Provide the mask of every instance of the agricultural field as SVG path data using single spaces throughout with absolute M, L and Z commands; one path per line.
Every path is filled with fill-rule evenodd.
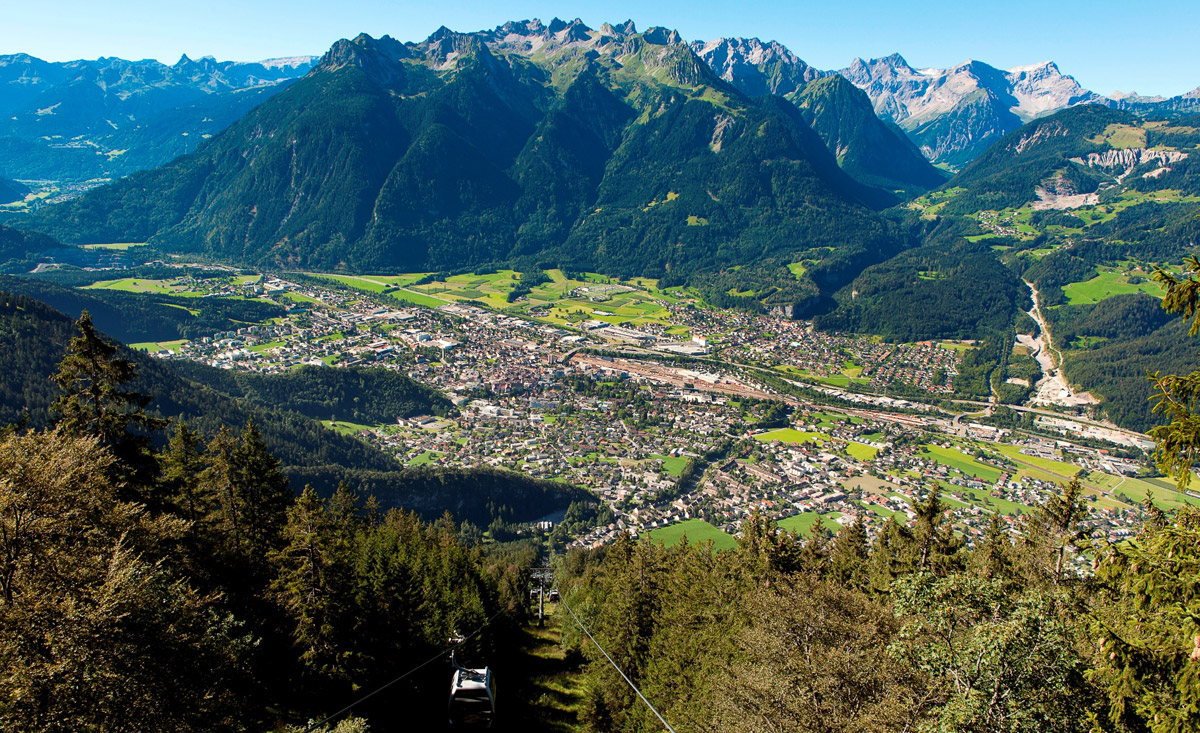
M 851 384 L 869 384 L 871 380 L 861 378 L 862 367 L 846 361 L 841 372 L 833 374 L 820 374 L 788 365 L 781 365 L 774 367 L 774 369 L 805 381 L 816 382 L 839 388 L 845 388 Z
M 1001 454 L 1019 464 L 1026 464 L 1058 476 L 1069 478 L 1079 472 L 1080 468 L 1071 463 L 1029 455 L 1022 454 L 1019 447 L 1007 444 L 995 443 L 988 446 Z
M 156 352 L 164 350 L 176 353 L 180 351 L 183 344 L 187 343 L 186 339 L 161 342 L 148 342 L 132 343 L 128 346 L 133 349 L 151 352 Z
M 570 277 L 559 268 L 544 271 L 549 281 L 533 287 L 528 294 L 509 302 L 510 292 L 520 287 L 520 272 L 505 270 L 484 274 L 462 274 L 419 284 L 427 275 L 419 273 L 396 276 L 363 275 L 359 276 L 325 274 L 320 276 L 363 291 L 386 295 L 402 302 L 432 307 L 452 302 L 470 301 L 491 309 L 559 325 L 575 325 L 587 320 L 597 320 L 612 324 L 657 325 L 667 328 L 673 327 L 665 304 L 697 299 L 695 293 L 682 288 L 658 289 L 656 280 L 644 277 L 623 281 L 591 273 Z
M 647 535 L 651 541 L 658 542 L 668 546 L 677 545 L 686 534 L 688 543 L 692 545 L 700 544 L 712 540 L 714 549 L 734 549 L 737 545 L 736 539 L 714 526 L 700 519 L 690 519 L 685 521 L 650 531 Z
M 1128 272 L 1113 267 L 1099 267 L 1099 274 L 1087 281 L 1071 283 L 1062 288 L 1069 304 L 1074 305 L 1095 303 L 1116 295 L 1141 292 L 1160 297 L 1165 293 L 1158 283 L 1150 279 L 1150 272 L 1139 269 Z
M 1091 484 L 1112 494 L 1126 497 L 1131 503 L 1142 504 L 1148 495 L 1152 496 L 1156 505 L 1167 510 L 1174 510 L 1186 504 L 1200 507 L 1200 499 L 1179 492 L 1168 482 L 1155 482 L 1134 478 L 1112 476 L 1100 473 L 1090 473 L 1085 483 Z
M 851 441 L 847 443 L 846 452 L 854 458 L 860 461 L 870 461 L 874 459 L 878 453 L 877 448 L 860 443 Z
M 113 290 L 136 293 L 145 293 L 171 295 L 186 297 L 202 297 L 205 293 L 193 290 L 175 280 L 165 280 L 130 278 L 100 281 L 86 286 L 82 289 L 100 289 Z
M 345 421 L 322 421 L 323 425 L 337 432 L 350 435 L 357 435 L 362 432 L 376 429 L 379 426 L 354 423 Z
M 970 456 L 955 449 L 929 444 L 924 447 L 921 456 L 945 466 L 957 469 L 968 475 L 973 476 L 989 483 L 993 483 L 999 479 L 1002 471 L 996 468 L 978 462 Z

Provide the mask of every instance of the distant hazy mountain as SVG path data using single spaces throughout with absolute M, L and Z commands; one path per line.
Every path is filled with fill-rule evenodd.
M 23 54 L 0 56 L 0 175 L 25 179 L 80 180 L 98 177 L 114 177 L 162 163 L 194 149 L 201 140 L 217 132 L 312 67 L 315 57 L 296 57 L 251 63 L 182 58 L 174 66 L 151 60 L 131 61 L 114 58 L 51 63 Z
M 1200 111 L 1200 86 L 1184 94 L 1172 97 L 1152 96 L 1141 96 L 1135 92 L 1127 94 L 1116 92 L 1109 96 L 1112 101 L 1111 106 L 1141 114 L 1170 113 L 1191 113 Z
M 311 268 L 446 269 L 490 263 L 550 263 L 681 281 L 737 266 L 760 268 L 769 283 L 753 291 L 770 305 L 802 302 L 894 249 L 894 227 L 871 211 L 899 201 L 890 191 L 861 184 L 845 173 L 797 106 L 779 97 L 752 98 L 720 78 L 674 31 L 656 27 L 639 34 L 631 23 L 594 28 L 559 21 L 511 23 L 483 33 L 463 34 L 441 29 L 419 44 L 365 36 L 336 42 L 309 75 L 274 96 L 189 156 L 97 190 L 32 218 L 27 225 L 43 227 L 73 241 L 155 241 L 166 248 L 244 261 Z M 784 265 L 803 261 L 807 272 L 798 279 Z
M 764 43 L 757 39 L 726 38 L 707 42 L 694 42 L 691 47 L 720 77 L 751 97 L 773 94 L 783 96 L 797 106 L 805 119 L 821 137 L 844 170 L 860 182 L 913 194 L 938 186 L 946 177 L 934 168 L 900 131 L 877 117 L 867 96 L 836 73 L 818 70 L 808 65 L 785 47 L 775 42 Z
M 960 166 L 969 161 L 1001 137 L 1033 119 L 1074 105 L 1107 101 L 1102 97 L 1081 87 L 1074 78 L 1062 74 L 1053 61 L 1002 71 L 979 61 L 972 61 L 947 69 L 913 69 L 898 53 L 881 59 L 857 59 L 840 73 L 868 94 L 878 114 L 899 124 L 927 157 L 936 162 Z

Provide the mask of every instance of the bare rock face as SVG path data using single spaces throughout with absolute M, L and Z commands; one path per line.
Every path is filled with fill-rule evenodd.
M 795 92 L 807 83 L 830 73 L 813 68 L 784 46 L 774 41 L 764 43 L 756 38 L 723 38 L 705 42 L 697 41 L 691 44 L 691 49 L 723 79 L 751 96 L 770 94 L 786 95 Z
M 971 61 L 946 69 L 914 69 L 898 53 L 881 59 L 857 59 L 840 73 L 868 94 L 878 114 L 899 124 L 928 157 L 935 161 L 961 165 L 999 138 L 1031 120 L 1077 104 L 1106 102 L 1104 98 L 1081 87 L 1075 79 L 1061 73 L 1056 64 L 1049 62 L 1001 70 L 979 61 Z

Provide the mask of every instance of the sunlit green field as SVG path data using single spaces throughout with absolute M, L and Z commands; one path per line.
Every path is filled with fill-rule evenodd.
M 1149 273 L 1138 270 L 1131 274 L 1112 268 L 1101 268 L 1101 272 L 1090 280 L 1068 284 L 1062 289 L 1070 305 L 1095 303 L 1115 295 L 1142 292 L 1161 298 L 1164 292 L 1160 285 L 1149 278 Z
M 969 456 L 957 450 L 945 448 L 935 445 L 926 445 L 921 454 L 922 458 L 930 459 L 951 468 L 957 468 L 965 474 L 979 478 L 990 483 L 998 480 L 1002 472 L 998 469 L 978 462 Z
M 83 289 L 103 289 L 137 293 L 147 293 L 173 295 L 187 297 L 199 297 L 205 294 L 188 289 L 172 280 L 145 279 L 135 278 L 123 278 L 112 280 L 105 280 L 88 285 Z
M 668 308 L 663 304 L 698 299 L 697 294 L 684 288 L 658 289 L 656 279 L 639 278 L 623 281 L 588 272 L 571 279 L 559 268 L 544 271 L 551 281 L 533 287 L 527 295 L 510 302 L 509 293 L 520 286 L 520 273 L 512 270 L 501 270 L 493 273 L 453 275 L 442 280 L 417 284 L 426 274 L 416 273 L 396 276 L 324 274 L 320 276 L 362 291 L 386 295 L 402 302 L 432 307 L 451 302 L 471 301 L 489 308 L 559 325 L 575 325 L 588 320 L 619 324 L 671 326 Z M 685 336 L 686 328 L 675 335 Z
M 822 514 L 817 512 L 804 512 L 778 521 L 777 526 L 781 529 L 792 532 L 804 538 L 808 537 L 812 528 L 816 523 L 819 515 L 826 529 L 836 533 L 838 526 L 834 521 L 842 515 L 838 512 L 831 512 Z
M 825 440 L 826 436 L 820 433 L 804 431 L 800 431 L 790 428 L 782 428 L 755 435 L 754 439 L 764 442 L 768 442 L 777 440 L 786 443 L 799 444 L 809 442 L 821 442 Z
M 85 249 L 125 250 L 127 250 L 131 248 L 145 246 L 146 243 L 102 243 L 98 244 L 91 244 L 81 245 Z
M 649 540 L 670 546 L 678 544 L 685 534 L 690 545 L 700 544 L 711 540 L 715 549 L 731 549 L 737 546 L 736 539 L 716 527 L 700 519 L 691 519 L 654 530 L 648 533 Z

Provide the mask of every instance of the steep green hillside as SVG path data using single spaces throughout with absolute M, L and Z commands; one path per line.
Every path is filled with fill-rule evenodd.
M 843 77 L 835 74 L 812 81 L 788 97 L 801 111 L 804 117 L 836 156 L 841 167 L 856 180 L 872 185 L 901 191 L 910 195 L 922 193 L 945 182 L 947 176 L 932 166 L 900 129 L 885 123 L 876 116 L 867 95 Z
M 794 106 L 776 98 L 749 99 L 723 81 L 671 31 L 576 27 L 531 50 L 506 46 L 484 34 L 466 35 L 440 30 L 420 45 L 362 36 L 335 44 L 311 74 L 273 97 L 192 154 L 32 216 L 27 223 L 72 242 L 149 241 L 163 250 L 286 267 L 369 271 L 434 270 L 487 264 L 547 262 L 623 275 L 670 277 L 675 282 L 768 258 L 817 261 L 800 298 L 844 281 L 897 247 L 896 229 L 870 210 L 896 202 L 893 193 L 861 184 L 846 174 Z
M 0 204 L 4 204 L 22 200 L 29 193 L 29 189 L 22 184 L 8 179 L 0 178 Z
M 1033 122 L 1008 134 L 965 167 L 945 188 L 954 190 L 961 189 L 943 209 L 948 212 L 967 213 L 988 209 L 1016 208 L 1028 203 L 1060 197 L 1090 194 L 1123 182 L 1127 172 L 1136 171 L 1139 178 L 1159 167 L 1175 168 L 1174 161 L 1157 154 L 1167 151 L 1149 151 L 1154 145 L 1147 140 L 1145 123 L 1131 114 L 1096 105 L 1082 105 Z M 1167 188 L 1169 172 L 1143 180 L 1154 188 Z
M 868 96 L 841 75 L 812 68 L 785 47 L 773 41 L 765 43 L 755 38 L 724 38 L 714 41 L 693 43 L 691 47 L 721 78 L 751 98 L 777 94 L 793 102 L 802 112 L 805 122 L 815 130 L 846 172 L 859 182 L 903 193 L 906 197 L 922 193 L 943 183 L 946 177 L 928 161 L 899 128 L 877 117 Z
M 1099 413 L 1126 427 L 1144 431 L 1159 421 L 1152 413 L 1147 371 L 1189 371 L 1189 352 L 1175 324 L 1168 323 L 1158 303 L 1163 291 L 1152 279 L 1156 267 L 1180 273 L 1184 256 L 1195 251 L 1200 239 L 1200 135 L 1195 134 L 1195 118 L 1169 116 L 1150 119 L 1096 105 L 1084 105 L 1032 122 L 1003 138 L 941 189 L 921 197 L 909 205 L 927 220 L 960 220 L 964 235 L 988 249 L 1014 273 L 1034 285 L 1056 349 L 1063 354 L 1065 375 L 1074 387 L 1100 397 Z

